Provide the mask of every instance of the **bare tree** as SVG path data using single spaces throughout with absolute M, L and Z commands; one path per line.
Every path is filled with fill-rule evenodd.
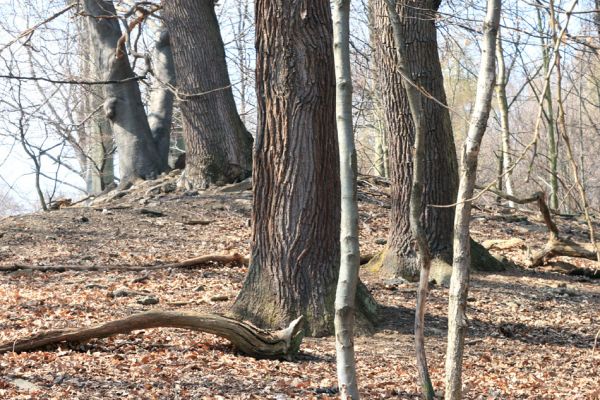
M 483 40 L 481 48 L 481 61 L 478 81 L 477 92 L 468 133 L 463 145 L 463 154 L 461 162 L 459 186 L 454 227 L 454 244 L 453 269 L 450 286 L 448 318 L 448 344 L 446 358 L 446 383 L 445 400 L 458 400 L 462 398 L 462 360 L 465 336 L 467 328 L 466 305 L 469 282 L 469 271 L 471 254 L 470 235 L 471 204 L 475 185 L 479 152 L 482 139 L 485 132 L 490 111 L 495 81 L 496 70 L 495 51 L 500 18 L 501 0 L 488 0 L 486 16 L 483 25 Z
M 336 359 L 339 388 L 341 399 L 359 400 L 353 342 L 355 315 L 355 301 L 360 263 L 360 256 L 358 232 L 358 212 L 356 180 L 357 176 L 357 165 L 352 118 L 352 77 L 350 63 L 349 29 L 350 0 L 336 0 L 333 7 L 333 38 L 336 84 L 336 113 L 340 160 L 341 199 L 340 268 L 336 292 L 334 321 L 336 342 Z

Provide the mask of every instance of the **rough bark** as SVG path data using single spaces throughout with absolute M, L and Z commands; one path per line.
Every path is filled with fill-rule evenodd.
M 256 72 L 258 123 L 254 152 L 252 238 L 251 262 L 246 280 L 234 306 L 236 313 L 261 326 L 276 327 L 286 323 L 300 315 L 306 315 L 307 333 L 316 336 L 333 333 L 334 301 L 340 253 L 339 241 L 340 225 L 340 190 L 338 152 L 335 121 L 335 84 L 332 45 L 332 29 L 330 5 L 327 0 L 282 0 L 277 2 L 259 0 L 255 3 L 257 64 Z
M 392 201 L 390 229 L 387 248 L 383 264 L 383 274 L 401 275 L 414 280 L 419 274 L 409 219 L 410 190 L 413 171 L 412 148 L 414 141 L 414 127 L 405 90 L 401 83 L 402 79 L 398 66 L 398 60 L 391 27 L 384 0 L 371 0 L 374 29 L 374 57 L 378 75 L 380 100 L 384 110 L 389 157 Z M 425 157 L 423 204 L 430 205 L 450 204 L 454 202 L 457 188 L 457 163 L 449 113 L 447 108 L 438 103 L 446 104 L 442 73 L 438 52 L 435 18 L 438 2 L 431 0 L 403 0 L 397 2 L 396 10 L 403 17 L 401 33 L 405 40 L 409 78 L 435 99 L 424 96 L 423 109 L 425 116 L 424 129 L 428 145 Z M 450 262 L 452 251 L 452 224 L 454 209 L 425 207 L 423 219 L 429 245 L 433 256 Z
M 66 328 L 42 332 L 26 338 L 18 339 L 0 344 L 0 353 L 30 351 L 39 349 L 45 346 L 64 342 L 79 343 L 96 338 L 104 338 L 137 330 L 163 327 L 180 328 L 209 333 L 225 338 L 243 353 L 258 358 L 291 358 L 299 349 L 303 336 L 301 318 L 292 321 L 288 327 L 279 331 L 269 332 L 257 328 L 247 323 L 216 314 L 166 311 L 151 311 L 130 316 L 125 318 L 86 328 Z
M 417 365 L 422 390 L 422 394 L 425 399 L 430 400 L 434 399 L 434 392 L 428 370 L 424 338 L 424 324 L 425 308 L 429 285 L 429 277 L 431 265 L 431 255 L 427 238 L 421 218 L 423 213 L 422 196 L 424 185 L 425 149 L 425 142 L 426 138 L 425 123 L 426 115 L 423 108 L 423 97 L 416 87 L 408 79 L 409 73 L 406 47 L 407 43 L 402 31 L 402 21 L 396 9 L 396 0 L 386 0 L 387 9 L 394 36 L 394 42 L 397 52 L 399 70 L 403 76 L 402 84 L 406 94 L 414 127 L 413 172 L 409 208 L 409 221 L 412 235 L 415 239 L 417 254 L 417 263 L 420 273 L 415 316 L 415 342 Z
M 445 367 L 445 400 L 459 400 L 462 396 L 462 362 L 465 338 L 468 326 L 466 314 L 466 306 L 469 282 L 470 252 L 471 247 L 470 238 L 471 200 L 475 186 L 478 158 L 481 141 L 485 132 L 490 111 L 495 81 L 495 50 L 500 17 L 501 0 L 488 0 L 486 16 L 484 20 L 481 61 L 478 79 L 476 97 L 468 131 L 464 144 L 460 172 L 460 178 L 454 226 L 454 241 L 453 270 L 450 284 L 448 316 L 448 342 Z
M 159 162 L 157 153 L 147 120 L 138 84 L 134 79 L 123 82 L 104 85 L 104 114 L 110 120 L 117 146 L 119 158 L 120 185 L 124 186 L 133 182 L 137 179 L 152 179 L 164 171 Z M 117 52 L 118 42 L 121 37 L 121 32 L 118 19 L 114 18 L 116 12 L 112 1 L 100 0 L 84 0 L 83 8 L 88 20 L 91 42 L 94 49 L 94 57 L 92 61 L 102 73 L 102 80 L 119 81 L 134 77 L 127 55 L 121 51 Z
M 201 188 L 240 181 L 250 176 L 252 167 L 252 137 L 243 125 L 236 108 L 227 69 L 224 46 L 214 8 L 214 0 L 170 0 L 164 2 L 164 16 L 171 40 L 181 107 L 186 151 L 186 168 L 180 182 L 181 186 Z
M 360 261 L 358 230 L 357 177 L 357 161 L 352 121 L 352 80 L 350 63 L 349 30 L 350 0 L 335 0 L 333 8 L 334 53 L 336 84 L 336 112 L 340 162 L 341 199 L 340 260 L 340 268 L 336 292 L 334 321 L 336 344 L 336 361 L 339 391 L 341 399 L 359 400 L 354 351 L 354 341 L 355 301 Z
M 174 98 L 173 88 L 176 83 L 172 51 L 170 43 L 169 34 L 166 28 L 162 27 L 156 32 L 155 48 L 152 59 L 152 68 L 155 79 L 155 83 L 151 91 L 149 107 L 148 120 L 153 139 L 156 146 L 160 164 L 165 170 L 169 168 L 168 162 L 169 158 L 170 142 L 170 135 L 173 116 Z

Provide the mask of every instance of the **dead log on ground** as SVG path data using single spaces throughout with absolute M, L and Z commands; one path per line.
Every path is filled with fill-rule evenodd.
M 593 248 L 593 245 L 589 243 L 579 243 L 566 239 L 550 238 L 542 250 L 534 253 L 530 256 L 530 262 L 532 267 L 543 265 L 548 259 L 558 256 L 566 256 L 580 258 L 584 258 L 595 261 L 597 257 L 597 250 Z
M 578 258 L 584 258 L 596 261 L 600 252 L 600 247 L 596 249 L 592 243 L 579 243 L 566 239 L 560 238 L 559 230 L 553 220 L 549 209 L 545 201 L 545 194 L 542 192 L 536 192 L 531 197 L 524 199 L 520 199 L 506 193 L 492 189 L 487 190 L 507 200 L 513 201 L 518 204 L 524 204 L 537 202 L 540 211 L 549 233 L 548 241 L 542 250 L 536 252 L 529 257 L 530 267 L 534 267 L 542 265 L 549 259 L 558 256 L 566 256 Z M 475 186 L 479 189 L 485 189 L 481 187 Z
M 11 352 L 19 352 L 36 350 L 46 346 L 65 342 L 70 343 L 81 343 L 93 339 L 105 338 L 119 334 L 125 334 L 135 330 L 166 327 L 186 329 L 214 334 L 228 340 L 241 352 L 247 355 L 258 358 L 279 358 L 290 359 L 299 349 L 303 336 L 303 316 L 295 320 L 286 328 L 278 331 L 267 331 L 257 328 L 251 324 L 216 314 L 167 311 L 151 311 L 130 316 L 125 318 L 86 328 L 69 328 L 46 331 L 26 338 L 18 339 L 0 344 L 0 353 Z
M 136 271 L 144 271 L 166 269 L 175 269 L 196 267 L 210 263 L 237 263 L 247 265 L 249 261 L 247 257 L 236 253 L 228 255 L 211 254 L 197 257 L 175 263 L 164 264 L 143 266 L 101 266 L 93 265 L 89 266 L 83 265 L 55 265 L 41 266 L 18 264 L 0 266 L 0 272 L 11 272 L 21 270 L 28 270 L 44 272 L 89 271 L 123 271 L 127 272 Z

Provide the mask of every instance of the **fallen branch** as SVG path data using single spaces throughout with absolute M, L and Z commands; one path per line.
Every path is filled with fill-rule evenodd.
M 257 328 L 251 324 L 216 314 L 168 311 L 151 311 L 130 316 L 125 318 L 86 328 L 69 328 L 46 331 L 29 337 L 7 342 L 0 344 L 0 353 L 30 351 L 39 349 L 45 346 L 64 342 L 73 343 L 79 343 L 94 339 L 104 338 L 137 330 L 165 327 L 186 329 L 214 334 L 228 340 L 241 352 L 247 355 L 258 358 L 291 358 L 299 349 L 303 336 L 302 322 L 303 317 L 296 318 L 286 329 L 275 331 L 267 331 Z
M 21 270 L 28 270 L 44 272 L 89 271 L 142 271 L 166 269 L 190 268 L 199 266 L 210 263 L 237 263 L 247 265 L 249 258 L 236 253 L 231 255 L 225 255 L 211 254 L 193 258 L 179 262 L 166 264 L 143 266 L 101 266 L 93 265 L 89 266 L 81 265 L 59 265 L 39 266 L 19 264 L 0 266 L 0 272 L 11 272 Z
M 551 238 L 542 249 L 530 256 L 530 265 L 533 267 L 539 266 L 544 264 L 546 260 L 558 256 L 564 256 L 589 259 L 595 261 L 597 256 L 597 251 L 592 244 L 586 243 L 578 243 L 567 239 Z
M 486 190 L 498 196 L 519 204 L 524 204 L 537 202 L 545 224 L 548 229 L 549 235 L 549 239 L 543 249 L 533 254 L 529 257 L 531 267 L 536 267 L 544 264 L 547 259 L 558 256 L 565 256 L 595 260 L 600 249 L 592 243 L 579 243 L 566 239 L 561 239 L 558 229 L 552 218 L 550 211 L 545 201 L 545 196 L 543 192 L 538 192 L 526 199 L 520 199 L 506 193 L 496 190 L 487 188 Z M 477 187 L 479 190 L 484 188 Z

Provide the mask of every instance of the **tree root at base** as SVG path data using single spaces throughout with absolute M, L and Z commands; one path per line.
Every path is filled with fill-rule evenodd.
M 69 328 L 46 331 L 26 338 L 18 339 L 0 344 L 0 353 L 30 351 L 39 349 L 45 346 L 64 342 L 79 343 L 96 338 L 104 338 L 137 330 L 163 327 L 180 328 L 209 333 L 228 339 L 242 353 L 257 358 L 277 358 L 290 359 L 299 349 L 303 336 L 303 317 L 296 318 L 287 328 L 277 331 L 268 331 L 257 328 L 251 324 L 216 314 L 167 311 L 151 311 L 134 315 L 121 319 L 86 328 Z

